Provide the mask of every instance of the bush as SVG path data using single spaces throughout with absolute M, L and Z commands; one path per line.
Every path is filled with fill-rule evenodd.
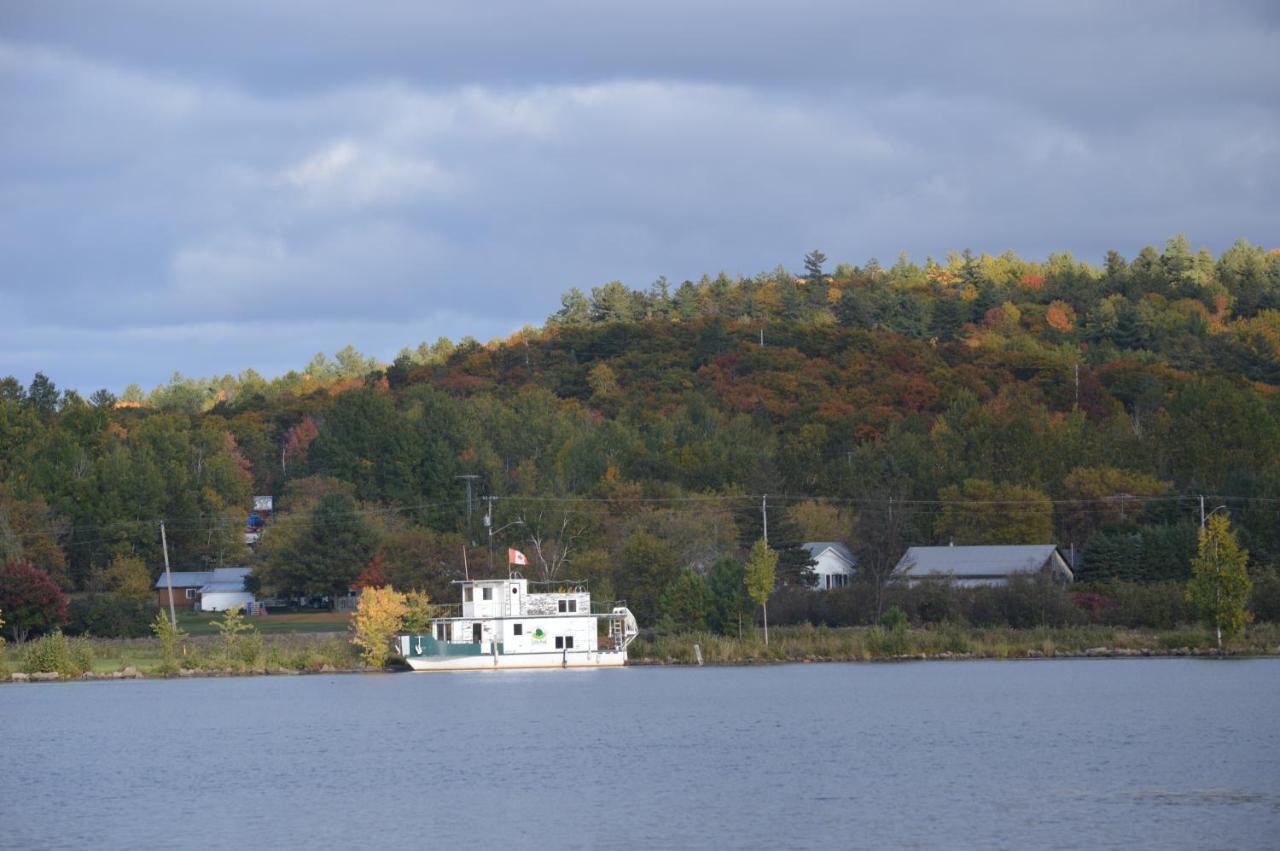
M 880 621 L 880 626 L 888 630 L 899 632 L 905 629 L 908 623 L 908 615 L 899 607 L 895 605 L 886 610 L 881 616 Z
M 57 628 L 67 621 L 67 599 L 48 574 L 26 561 L 12 560 L 0 565 L 0 609 L 5 612 L 6 627 L 18 643 L 24 642 L 30 634 Z
M 28 673 L 47 672 L 57 673 L 65 677 L 75 677 L 91 669 L 93 660 L 93 651 L 89 641 L 83 638 L 69 639 L 58 629 L 30 643 L 25 647 L 22 659 L 22 670 Z
M 1253 576 L 1253 586 L 1249 606 L 1255 617 L 1255 621 L 1280 622 L 1280 572 L 1274 567 L 1257 570 Z
M 144 637 L 151 633 L 150 625 L 159 609 L 153 601 L 144 602 L 113 593 L 77 595 L 70 600 L 69 619 L 65 631 L 72 635 L 90 635 L 102 638 L 127 638 Z
M 1141 583 L 1120 581 L 1111 581 L 1078 585 L 1074 595 L 1078 608 L 1089 622 L 1102 625 L 1136 627 L 1156 629 L 1171 629 L 1192 622 L 1193 618 L 1185 598 L 1185 584 L 1177 582 Z

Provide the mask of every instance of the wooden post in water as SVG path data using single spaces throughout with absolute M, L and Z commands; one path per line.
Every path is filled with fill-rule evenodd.
M 698 666 L 703 666 L 703 659 L 701 650 L 699 644 L 695 643 L 694 646 L 694 651 L 696 662 Z

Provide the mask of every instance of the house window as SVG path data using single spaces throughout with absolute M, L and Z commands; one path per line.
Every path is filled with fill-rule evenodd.
M 513 626 L 513 635 L 518 636 L 523 635 L 523 625 L 520 623 L 515 623 Z
M 184 590 L 186 599 L 196 599 L 196 589 L 192 588 L 188 588 Z
M 482 599 L 487 601 L 492 599 L 492 588 L 486 587 L 482 589 Z
M 435 623 L 435 638 L 440 641 L 447 641 L 447 624 L 443 623 Z
M 573 599 L 562 599 L 558 601 L 559 613 L 577 613 L 577 601 Z

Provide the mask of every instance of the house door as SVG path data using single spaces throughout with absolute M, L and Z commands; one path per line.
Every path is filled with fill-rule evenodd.
M 482 624 L 478 623 L 474 623 L 472 629 L 472 643 L 481 644 L 482 636 Z

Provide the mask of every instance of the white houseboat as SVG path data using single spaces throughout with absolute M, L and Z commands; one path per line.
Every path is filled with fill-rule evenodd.
M 590 596 L 583 583 L 537 583 L 554 590 L 529 591 L 529 581 L 514 573 L 507 579 L 477 580 L 460 583 L 462 591 L 461 616 L 434 618 L 428 635 L 399 635 L 397 641 L 398 651 L 415 671 L 443 671 L 521 668 L 548 668 L 609 667 L 625 665 L 627 648 L 638 632 L 636 620 L 627 608 L 619 606 L 606 613 L 592 613 Z

